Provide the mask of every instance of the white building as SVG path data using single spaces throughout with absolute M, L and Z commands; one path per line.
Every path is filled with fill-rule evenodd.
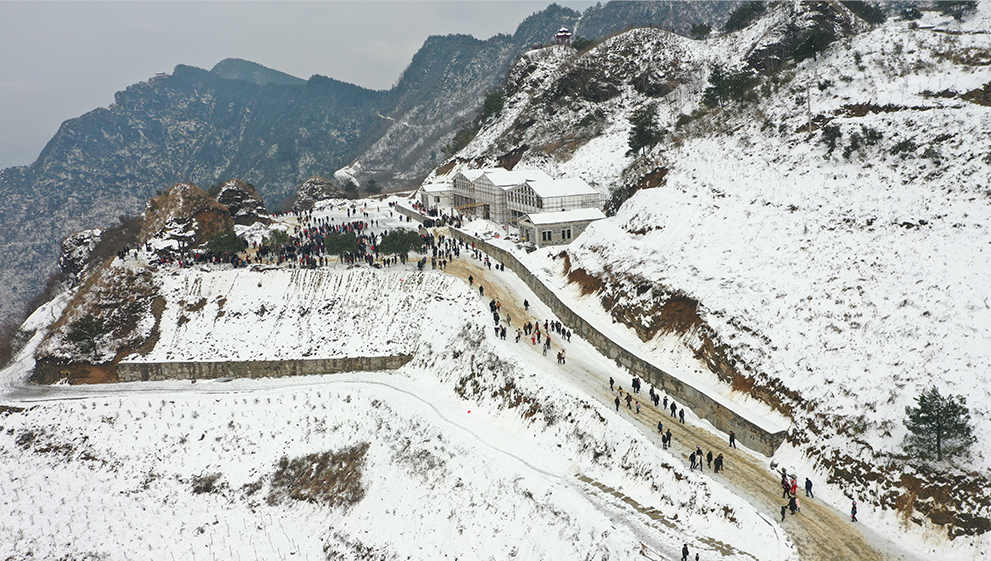
M 432 183 L 421 186 L 419 191 L 420 201 L 424 209 L 431 210 L 435 210 L 441 208 L 449 208 L 453 206 L 453 198 L 452 185 L 445 183 Z
M 462 215 L 471 214 L 505 225 L 509 220 L 507 193 L 529 181 L 544 181 L 552 179 L 545 172 L 538 170 L 519 170 L 511 171 L 501 168 L 490 168 L 479 170 L 468 170 L 455 174 L 453 181 L 453 192 L 454 208 L 461 211 Z
M 598 207 L 572 210 L 527 214 L 519 219 L 519 229 L 522 240 L 534 244 L 538 247 L 567 244 L 583 232 L 591 222 L 605 218 L 603 213 Z
M 583 209 L 600 209 L 604 199 L 602 195 L 580 178 L 568 178 L 564 179 L 528 180 L 522 185 L 508 193 L 509 222 L 514 225 L 523 215 L 528 214 Z

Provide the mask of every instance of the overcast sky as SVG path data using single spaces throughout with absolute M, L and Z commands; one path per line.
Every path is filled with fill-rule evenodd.
M 0 2 L 0 168 L 32 163 L 63 121 L 112 103 L 114 93 L 163 71 L 170 72 L 179 63 L 209 69 L 222 59 L 231 57 L 250 60 L 304 79 L 319 74 L 374 89 L 389 89 L 428 36 L 465 32 L 483 40 L 499 33 L 513 33 L 517 25 L 529 15 L 545 8 L 552 1 L 363 1 L 257 2 Z M 582 11 L 595 2 L 556 0 L 560 4 Z

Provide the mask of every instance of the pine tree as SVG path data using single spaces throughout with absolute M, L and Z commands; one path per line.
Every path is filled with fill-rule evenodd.
M 667 131 L 657 125 L 656 118 L 657 108 L 655 103 L 651 103 L 635 111 L 629 120 L 632 126 L 629 136 L 628 143 L 629 149 L 625 155 L 630 156 L 644 155 L 647 149 L 651 148 L 661 141 Z
M 103 321 L 92 314 L 87 314 L 70 324 L 70 328 L 66 338 L 75 344 L 81 353 L 88 355 L 93 355 L 94 361 L 97 356 L 97 341 L 106 331 Z
M 916 397 L 917 407 L 905 407 L 907 418 L 904 423 L 910 432 L 905 439 L 906 452 L 921 459 L 942 461 L 944 455 L 954 456 L 966 453 L 975 440 L 965 397 L 958 395 L 945 397 L 934 387 Z

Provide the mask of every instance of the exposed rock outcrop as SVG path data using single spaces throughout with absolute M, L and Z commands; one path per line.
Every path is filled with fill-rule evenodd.
M 304 182 L 299 188 L 297 192 L 295 201 L 292 208 L 293 211 L 304 211 L 312 209 L 315 203 L 323 200 L 347 197 L 347 193 L 328 179 L 321 177 L 311 177 Z
M 217 201 L 222 205 L 226 206 L 235 224 L 247 226 L 257 223 L 269 224 L 271 221 L 261 196 L 252 185 L 237 179 L 226 181 L 222 186 L 217 196 Z

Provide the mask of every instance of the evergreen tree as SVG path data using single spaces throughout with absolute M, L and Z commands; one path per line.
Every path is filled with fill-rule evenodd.
M 483 104 L 480 120 L 483 122 L 492 116 L 500 113 L 504 106 L 505 100 L 504 96 L 501 90 L 494 90 L 486 95 Z
M 366 191 L 370 194 L 379 194 L 382 192 L 382 188 L 379 186 L 377 181 L 373 178 L 366 181 Z
M 75 344 L 79 351 L 88 355 L 92 354 L 95 360 L 97 347 L 97 339 L 105 333 L 105 328 L 102 320 L 92 314 L 87 314 L 71 324 L 67 335 L 67 339 Z
M 659 126 L 656 121 L 657 108 L 655 103 L 651 103 L 633 113 L 629 120 L 632 127 L 629 136 L 628 143 L 629 149 L 626 155 L 631 156 L 643 155 L 647 150 L 660 142 L 667 131 Z
M 233 255 L 242 251 L 247 247 L 247 243 L 243 239 L 239 237 L 232 231 L 217 234 L 207 242 L 207 249 L 212 253 Z
M 905 451 L 919 459 L 942 461 L 944 455 L 953 456 L 967 453 L 970 446 L 975 440 L 970 422 L 970 416 L 964 396 L 942 396 L 935 386 L 916 397 L 917 407 L 905 407 L 907 418 L 904 423 L 910 432 L 905 439 Z
M 353 232 L 329 233 L 324 239 L 324 246 L 326 253 L 336 255 L 342 259 L 345 254 L 357 252 L 358 247 L 357 243 L 356 236 Z
M 383 235 L 379 248 L 380 252 L 387 255 L 399 255 L 408 256 L 409 252 L 423 246 L 424 242 L 420 235 L 410 230 L 402 229 L 397 229 L 389 232 Z
M 711 26 L 705 23 L 700 23 L 692 26 L 691 31 L 692 38 L 697 39 L 705 39 L 710 35 L 711 31 Z
M 290 239 L 289 235 L 284 230 L 274 229 L 269 235 L 263 239 L 263 245 L 268 247 L 274 250 L 278 250 L 288 243 Z

